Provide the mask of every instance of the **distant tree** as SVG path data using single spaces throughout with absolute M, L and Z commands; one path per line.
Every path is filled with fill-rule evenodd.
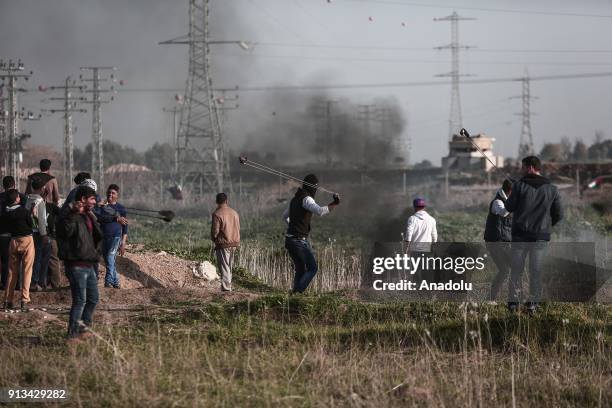
M 433 167 L 432 163 L 429 160 L 425 159 L 424 160 L 418 163 L 415 163 L 414 166 L 415 169 L 425 169 Z
M 562 161 L 567 161 L 571 159 L 572 151 L 572 146 L 568 136 L 563 136 L 560 143 L 561 151 Z
M 584 161 L 588 159 L 588 149 L 585 143 L 581 140 L 577 140 L 574 145 L 573 149 L 572 158 L 575 161 Z
M 603 160 L 612 158 L 612 139 L 608 139 L 606 140 L 601 140 L 595 143 L 588 148 L 588 158 L 595 160 Z
M 155 143 L 154 145 L 144 152 L 144 162 L 147 167 L 153 170 L 168 172 L 174 170 L 174 147 L 167 143 Z
M 559 162 L 564 161 L 564 153 L 563 148 L 560 143 L 546 143 L 543 147 L 540 153 L 541 159 L 547 161 Z
M 103 141 L 103 158 L 105 167 L 109 167 L 115 164 L 121 163 L 136 164 L 144 164 L 144 154 L 137 152 L 133 147 L 126 147 L 116 142 L 110 141 Z M 90 142 L 83 149 L 75 148 L 74 151 L 74 161 L 75 169 L 80 170 L 91 170 L 91 163 L 92 147 Z

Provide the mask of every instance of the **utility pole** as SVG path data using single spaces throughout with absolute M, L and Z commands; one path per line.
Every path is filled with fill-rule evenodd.
M 178 158 L 179 154 L 177 136 L 178 135 L 177 128 L 177 114 L 181 112 L 181 108 L 177 106 L 169 108 L 164 107 L 161 111 L 172 113 L 172 119 L 173 126 L 172 137 L 174 152 L 174 156 L 173 171 L 175 175 L 178 173 Z
M 7 62 L 0 60 L 0 80 L 6 81 L 5 86 L 7 90 L 7 95 L 8 109 L 3 114 L 4 129 L 2 133 L 3 137 L 2 141 L 5 172 L 11 175 L 15 178 L 16 186 L 19 186 L 20 180 L 19 168 L 22 160 L 22 140 L 31 136 L 28 134 L 20 134 L 19 125 L 20 119 L 23 119 L 23 113 L 20 113 L 18 107 L 18 92 L 25 92 L 25 89 L 17 87 L 17 81 L 20 77 L 28 81 L 33 72 L 20 74 L 25 68 L 21 60 L 15 62 L 11 60 Z M 33 117 L 32 113 L 28 113 L 28 117 Z
M 521 78 L 522 90 L 522 95 L 510 97 L 510 99 L 516 99 L 520 98 L 522 102 L 522 112 L 514 114 L 522 117 L 522 123 L 518 154 L 518 160 L 534 154 L 534 148 L 531 124 L 531 116 L 535 114 L 530 110 L 530 104 L 532 99 L 539 99 L 536 97 L 531 95 L 530 90 L 530 79 L 526 69 L 525 76 Z
M 84 88 L 82 92 L 91 93 L 91 100 L 86 100 L 81 103 L 92 103 L 92 142 L 91 173 L 92 178 L 97 179 L 98 184 L 100 189 L 104 189 L 104 173 L 103 150 L 103 136 L 101 126 L 101 105 L 113 101 L 115 97 L 111 96 L 109 100 L 101 100 L 101 93 L 115 93 L 114 86 L 111 86 L 107 89 L 101 89 L 101 83 L 108 81 L 115 82 L 114 74 L 110 74 L 109 78 L 101 77 L 100 72 L 109 70 L 116 71 L 116 67 L 110 66 L 92 66 L 79 68 L 82 70 L 90 71 L 92 76 L 88 79 L 80 75 L 81 82 L 92 82 L 92 89 Z
M 363 158 L 363 164 L 368 163 L 368 144 L 367 140 L 375 138 L 374 137 L 371 126 L 371 122 L 374 117 L 374 115 L 376 108 L 376 104 L 363 104 L 358 106 L 358 115 L 357 119 L 365 123 L 364 127 L 366 132 L 365 144 L 362 148 Z
M 239 108 L 239 94 L 237 93 L 232 96 L 226 95 L 230 92 L 238 92 L 239 88 L 237 85 L 233 88 L 215 88 L 213 91 L 216 93 L 220 93 L 221 95 L 216 97 L 216 101 L 218 105 L 218 108 L 221 112 L 221 116 L 220 125 L 222 129 L 223 129 L 227 119 L 227 115 L 226 112 L 230 110 L 235 110 Z M 225 105 L 229 102 L 233 102 L 235 105 Z
M 62 113 L 64 120 L 63 158 L 63 189 L 69 189 L 73 180 L 74 164 L 73 151 L 74 153 L 73 135 L 74 129 L 72 123 L 72 112 L 84 113 L 88 112 L 84 109 L 77 108 L 77 103 L 86 101 L 86 97 L 76 97 L 72 96 L 71 90 L 83 91 L 84 86 L 80 85 L 76 85 L 76 81 L 72 81 L 69 75 L 65 80 L 64 85 L 49 86 L 45 88 L 39 87 L 40 90 L 59 90 L 63 91 L 63 96 L 59 97 L 52 97 L 47 100 L 63 101 L 63 107 L 60 109 L 48 109 L 47 111 L 51 113 Z
M 318 124 L 319 124 L 318 129 L 320 144 L 321 142 L 326 165 L 329 166 L 333 164 L 334 135 L 337 130 L 334 128 L 333 123 L 335 117 L 333 114 L 333 105 L 340 101 L 329 99 L 322 99 L 316 107 L 316 116 Z
M 209 36 L 209 0 L 189 0 L 189 34 L 159 43 L 163 44 L 180 44 L 189 45 L 189 69 L 181 112 L 178 136 L 178 176 L 180 184 L 188 183 L 193 187 L 199 185 L 213 192 L 220 192 L 230 186 L 229 162 L 222 130 L 218 102 L 214 95 L 213 82 L 211 76 L 210 53 L 210 44 L 236 44 L 246 50 L 250 47 L 245 41 L 213 41 Z
M 451 100 L 449 120 L 449 142 L 458 130 L 462 128 L 462 116 L 459 83 L 459 78 L 463 76 L 469 76 L 464 74 L 460 74 L 459 57 L 459 51 L 462 49 L 468 49 L 473 47 L 461 45 L 459 42 L 459 32 L 458 21 L 475 20 L 474 18 L 462 17 L 455 12 L 450 15 L 442 18 L 434 18 L 434 22 L 443 21 L 451 21 L 451 43 L 444 46 L 435 47 L 436 50 L 451 49 L 451 69 L 450 73 L 435 75 L 439 77 L 451 77 Z

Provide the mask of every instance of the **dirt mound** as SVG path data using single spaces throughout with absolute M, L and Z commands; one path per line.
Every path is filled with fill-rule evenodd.
M 120 279 L 122 288 L 128 289 L 145 288 L 170 288 L 219 287 L 219 282 L 210 282 L 194 277 L 192 270 L 199 264 L 167 253 L 163 251 L 158 253 L 141 250 L 131 246 L 123 257 L 117 256 L 116 266 Z M 106 272 L 103 262 L 100 266 L 100 279 L 103 284 L 103 278 Z

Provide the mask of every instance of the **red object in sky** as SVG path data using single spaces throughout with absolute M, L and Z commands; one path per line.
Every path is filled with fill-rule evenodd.
M 39 91 L 44 92 L 48 89 L 47 87 L 43 85 L 39 85 L 38 88 Z
M 120 80 L 119 83 L 120 86 L 123 86 L 125 84 L 124 80 Z

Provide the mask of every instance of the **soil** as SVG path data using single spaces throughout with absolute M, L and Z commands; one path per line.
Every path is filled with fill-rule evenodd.
M 237 301 L 258 298 L 257 294 L 236 287 L 233 292 L 221 292 L 219 280 L 210 282 L 193 276 L 192 268 L 197 267 L 198 263 L 180 258 L 162 251 L 157 253 L 143 250 L 137 247 L 129 247 L 125 255 L 117 258 L 117 268 L 122 289 L 108 288 L 104 287 L 105 266 L 101 262 L 98 282 L 99 292 L 99 301 L 96 311 L 95 321 L 106 324 L 124 320 L 152 309 L 184 305 L 190 302 Z M 71 295 L 67 280 L 65 280 L 62 288 L 31 293 L 30 312 L 13 311 L 9 312 L 0 311 L 0 321 L 18 321 L 26 327 L 34 327 L 50 324 L 65 325 L 66 316 L 58 319 L 58 315 L 68 315 L 71 303 Z

